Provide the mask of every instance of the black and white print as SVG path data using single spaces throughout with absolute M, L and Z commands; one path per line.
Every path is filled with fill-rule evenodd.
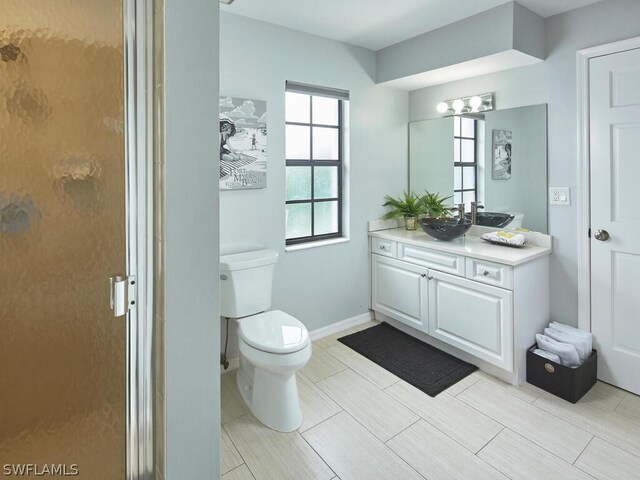
M 511 130 L 495 129 L 493 131 L 493 154 L 492 175 L 492 179 L 497 180 L 506 180 L 511 178 L 512 158 L 512 134 Z
M 266 187 L 267 141 L 267 115 L 266 102 L 261 100 L 231 97 L 220 97 L 219 105 L 220 109 L 220 190 L 256 189 Z

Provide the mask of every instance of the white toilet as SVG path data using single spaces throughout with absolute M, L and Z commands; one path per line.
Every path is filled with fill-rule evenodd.
M 278 255 L 275 250 L 259 250 L 221 256 L 220 260 L 221 296 L 221 316 L 236 319 L 238 326 L 240 364 L 237 374 L 238 387 L 245 402 L 255 417 L 265 425 L 277 431 L 290 432 L 299 428 L 302 423 L 302 414 L 299 401 L 295 373 L 307 363 L 311 356 L 312 348 L 307 329 L 302 323 L 290 315 L 278 310 L 268 311 L 271 306 L 273 272 Z

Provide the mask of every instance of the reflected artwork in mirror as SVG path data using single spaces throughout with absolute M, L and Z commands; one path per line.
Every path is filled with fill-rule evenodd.
M 409 190 L 421 193 L 425 191 L 436 192 L 443 196 L 453 196 L 451 204 L 465 203 L 467 213 L 471 208 L 471 202 L 477 202 L 479 209 L 476 224 L 498 228 L 523 228 L 547 234 L 547 105 L 543 104 L 487 112 L 480 114 L 447 117 L 411 122 L 409 126 Z

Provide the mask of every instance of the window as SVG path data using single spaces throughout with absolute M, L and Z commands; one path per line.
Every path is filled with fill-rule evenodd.
M 477 195 L 477 147 L 476 143 L 477 137 L 477 120 L 470 118 L 455 116 L 454 119 L 454 204 L 464 203 L 467 210 L 470 208 L 470 203 L 476 201 Z
M 342 219 L 343 185 L 343 112 L 348 99 L 348 92 L 309 86 L 287 82 L 285 99 L 286 141 L 286 244 L 289 245 L 341 237 L 343 230 Z

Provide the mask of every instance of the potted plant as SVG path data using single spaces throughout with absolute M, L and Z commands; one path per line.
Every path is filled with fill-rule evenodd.
M 422 204 L 424 211 L 428 217 L 437 218 L 447 217 L 450 216 L 450 211 L 449 207 L 445 206 L 445 202 L 453 196 L 444 197 L 440 197 L 439 193 L 431 193 L 425 190 L 425 194 L 420 197 L 420 203 Z
M 408 230 L 417 230 L 417 218 L 427 212 L 426 211 L 420 197 L 413 192 L 404 192 L 402 197 L 395 198 L 388 195 L 384 197 L 386 202 L 382 205 L 391 209 L 383 217 L 384 220 L 390 220 L 399 217 L 404 217 L 405 227 Z

